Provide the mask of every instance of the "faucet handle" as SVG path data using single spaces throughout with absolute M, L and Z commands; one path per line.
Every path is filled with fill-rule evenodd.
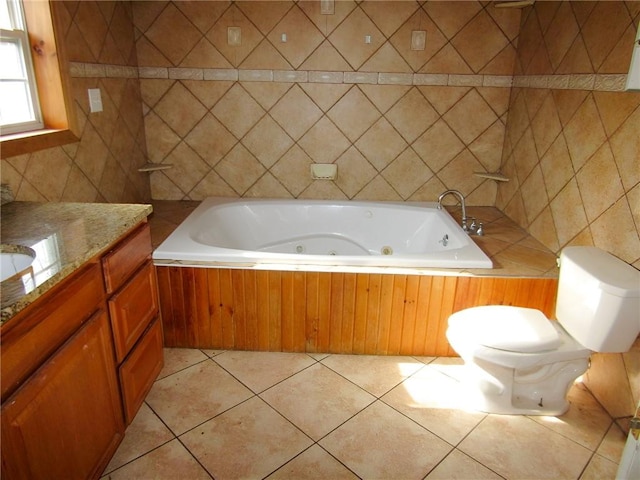
M 471 235 L 475 234 L 480 236 L 484 235 L 483 224 L 482 222 L 477 222 L 477 219 L 474 217 L 470 217 L 468 218 L 464 218 L 462 225 L 464 231 Z M 471 224 L 467 225 L 467 220 L 471 220 Z

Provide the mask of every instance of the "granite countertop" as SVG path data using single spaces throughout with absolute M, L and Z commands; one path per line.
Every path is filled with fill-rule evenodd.
M 1 228 L 0 237 L 2 245 L 17 245 L 29 247 L 36 252 L 36 259 L 23 276 L 9 278 L 0 284 L 1 318 L 2 323 L 8 320 L 89 260 L 104 251 L 114 242 L 151 214 L 153 206 L 142 204 L 59 203 L 11 202 L 1 207 Z

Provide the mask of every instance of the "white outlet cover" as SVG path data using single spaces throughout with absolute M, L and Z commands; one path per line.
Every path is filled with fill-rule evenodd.
M 334 0 L 321 0 L 320 3 L 320 13 L 323 15 L 331 15 L 335 13 L 335 7 Z
M 88 89 L 89 104 L 90 108 L 90 112 L 95 113 L 103 111 L 103 106 L 101 96 L 101 92 L 99 88 L 95 88 L 93 89 Z
M 412 31 L 411 42 L 411 50 L 417 51 L 421 50 L 425 50 L 426 44 L 426 31 Z
M 227 42 L 229 46 L 241 46 L 241 27 L 228 27 L 227 32 Z

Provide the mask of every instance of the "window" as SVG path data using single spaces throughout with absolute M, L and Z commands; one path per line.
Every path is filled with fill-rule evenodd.
M 38 98 L 42 124 L 40 128 L 34 126 L 34 130 L 25 130 L 15 133 L 9 133 L 0 126 L 0 156 L 6 158 L 66 144 L 78 141 L 79 125 L 74 114 L 74 107 L 71 95 L 71 80 L 68 73 L 68 62 L 64 48 L 58 48 L 55 32 L 64 32 L 64 21 L 66 9 L 63 3 L 51 0 L 0 0 L 0 8 L 7 8 L 0 13 L 2 17 L 2 31 L 4 44 L 5 23 L 10 17 L 12 5 L 21 4 L 23 11 L 23 19 L 22 41 L 25 46 L 37 45 L 37 49 L 31 49 L 32 62 L 25 61 L 25 68 L 33 66 L 32 84 L 38 91 L 32 98 Z M 3 56 L 0 60 L 0 79 L 4 76 L 13 81 L 17 79 L 4 73 L 6 64 Z M 8 52 L 15 52 L 15 41 L 11 35 L 7 35 Z M 24 93 L 26 83 L 18 83 Z M 13 109 L 7 109 L 7 115 L 13 115 Z M 0 96 L 0 103 L 4 103 L 3 97 Z
M 1 29 L 0 42 L 0 64 L 4 66 L 0 71 L 0 126 L 3 135 L 40 129 L 44 126 L 42 121 L 35 78 L 30 50 L 30 45 L 23 14 L 22 4 L 20 0 L 0 0 L 0 25 Z

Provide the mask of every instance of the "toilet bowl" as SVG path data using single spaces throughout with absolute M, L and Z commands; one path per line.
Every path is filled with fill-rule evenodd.
M 550 321 L 540 311 L 521 307 L 501 306 L 487 306 L 470 308 L 453 314 L 449 319 L 447 338 L 469 368 L 467 393 L 471 406 L 475 409 L 492 413 L 511 414 L 559 415 L 565 412 L 569 406 L 565 395 L 575 380 L 586 371 L 591 350 L 585 348 L 576 341 L 556 322 Z
M 555 321 L 547 319 L 539 310 L 514 306 L 481 306 L 466 309 L 449 316 L 447 337 L 452 347 L 465 362 L 468 370 L 466 380 L 468 398 L 472 407 L 485 412 L 502 414 L 561 415 L 568 409 L 567 393 L 575 380 L 588 369 L 590 354 L 594 351 L 622 352 L 628 350 L 640 331 L 640 271 L 605 252 L 594 247 L 567 247 L 562 252 Z

